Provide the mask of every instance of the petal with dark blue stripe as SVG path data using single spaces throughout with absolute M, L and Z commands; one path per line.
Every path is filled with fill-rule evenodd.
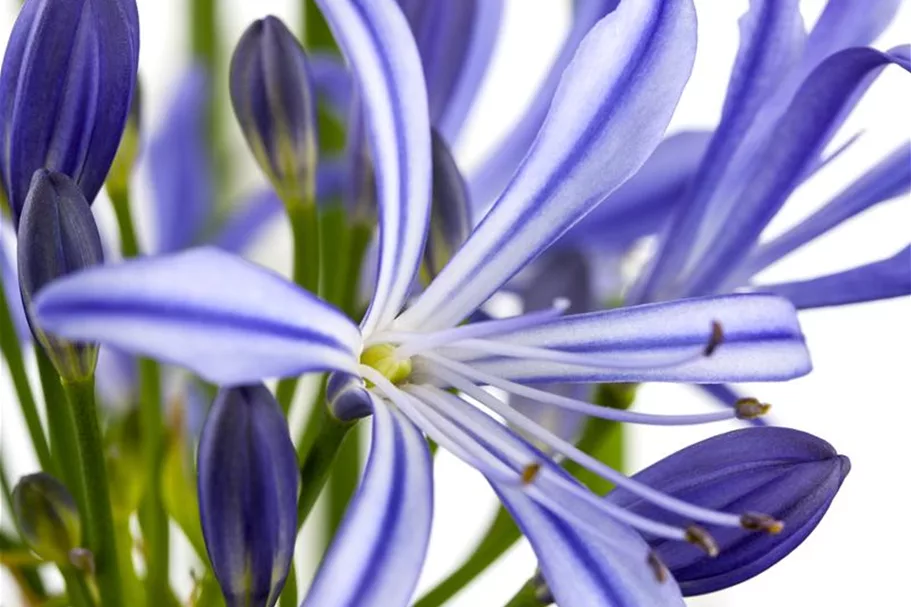
M 431 285 L 395 324 L 402 330 L 430 330 L 454 326 L 475 310 L 506 282 L 639 169 L 658 146 L 689 75 L 695 55 L 695 12 L 690 0 L 650 0 L 645 2 L 623 3 L 589 32 L 563 77 L 549 114 L 531 150 L 507 189 L 461 249 Z
M 837 273 L 803 281 L 756 286 L 757 289 L 774 293 L 789 300 L 799 309 L 804 309 L 844 305 L 899 297 L 911 294 L 911 246 L 902 250 L 892 257 Z
M 359 331 L 341 312 L 268 270 L 217 249 L 201 248 L 174 255 L 141 259 L 79 273 L 46 287 L 39 295 L 35 305 L 40 324 L 49 332 L 77 340 L 101 342 L 134 354 L 140 354 L 187 367 L 213 383 L 235 385 L 318 370 L 356 372 L 361 343 Z
M 380 213 L 380 257 L 375 291 L 370 307 L 362 323 L 364 333 L 368 334 L 390 322 L 401 309 L 408 294 L 422 257 L 430 209 L 431 172 L 430 131 L 426 89 L 417 48 L 405 18 L 394 0 L 317 0 L 351 67 L 363 99 L 367 123 L 367 131 L 376 179 Z
M 538 326 L 497 337 L 499 343 L 581 354 L 591 358 L 592 367 L 548 360 L 536 360 L 530 356 L 509 359 L 454 350 L 452 355 L 471 362 L 471 366 L 507 378 L 528 382 L 629 382 L 662 381 L 704 383 L 783 380 L 803 375 L 810 371 L 810 360 L 793 306 L 785 299 L 764 295 L 732 295 L 721 297 L 673 301 L 563 317 Z M 597 369 L 599 357 L 611 359 Z
M 398 411 L 373 396 L 373 425 L 372 444 L 362 482 L 347 511 L 341 527 L 323 561 L 302 607 L 404 607 L 408 605 L 422 567 L 428 543 L 432 516 L 432 464 L 426 440 L 414 425 Z

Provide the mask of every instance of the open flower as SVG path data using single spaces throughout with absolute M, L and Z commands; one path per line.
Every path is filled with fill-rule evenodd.
M 661 508 L 695 522 L 724 527 L 750 527 L 752 517 L 695 506 L 623 476 L 535 423 L 482 388 L 491 386 L 577 412 L 634 423 L 689 424 L 756 413 L 748 408 L 702 415 L 658 416 L 608 409 L 536 389 L 535 382 L 673 381 L 699 382 L 784 380 L 809 372 L 810 364 L 792 305 L 778 297 L 759 294 L 685 300 L 582 315 L 563 315 L 564 304 L 521 316 L 462 324 L 496 291 L 641 167 L 660 141 L 692 67 L 695 50 L 695 15 L 691 0 L 653 0 L 625 3 L 591 29 L 563 76 L 548 115 L 528 156 L 491 210 L 422 294 L 405 307 L 423 256 L 430 214 L 431 130 L 419 56 L 404 17 L 393 0 L 322 0 L 320 4 L 353 70 L 364 105 L 368 138 L 376 172 L 380 227 L 378 272 L 371 304 L 359 327 L 330 305 L 272 273 L 219 250 L 201 249 L 91 270 L 53 284 L 37 295 L 36 308 L 44 329 L 72 339 L 94 340 L 189 367 L 210 381 L 231 386 L 314 371 L 334 372 L 328 392 L 332 413 L 341 420 L 373 414 L 373 443 L 362 483 L 304 605 L 405 605 L 414 589 L 426 549 L 432 513 L 431 460 L 424 434 L 483 472 L 539 550 L 541 566 L 560 604 L 662 605 L 682 602 L 675 583 L 655 579 L 651 550 L 636 530 L 713 550 L 712 538 L 701 526 L 671 526 L 609 503 L 580 486 L 546 455 L 488 413 L 494 413 L 543 444 Z

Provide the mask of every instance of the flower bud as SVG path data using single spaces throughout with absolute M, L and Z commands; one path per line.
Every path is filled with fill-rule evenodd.
M 98 344 L 73 343 L 46 334 L 39 326 L 33 313 L 31 303 L 38 291 L 53 280 L 103 262 L 102 244 L 91 210 L 83 194 L 73 181 L 63 174 L 43 170 L 36 171 L 23 210 L 18 231 L 18 257 L 20 290 L 28 321 L 34 336 L 44 348 L 62 378 L 70 382 L 92 376 L 97 358 Z
M 435 277 L 467 239 L 472 229 L 471 209 L 466 185 L 446 143 L 437 132 L 432 131 L 432 207 L 427 242 L 425 246 L 424 263 L 428 279 Z
M 24 539 L 35 553 L 42 558 L 60 564 L 69 564 L 71 552 L 79 547 L 82 539 L 82 530 L 78 511 L 74 499 L 64 485 L 46 473 L 37 473 L 22 478 L 13 490 L 13 508 Z
M 770 427 L 751 427 L 717 436 L 683 449 L 637 474 L 635 479 L 672 496 L 703 507 L 742 515 L 742 529 L 712 527 L 708 529 L 718 549 L 718 557 L 712 558 L 684 543 L 646 537 L 660 559 L 675 578 L 686 596 L 700 595 L 730 587 L 758 575 L 785 557 L 806 539 L 824 515 L 851 467 L 847 457 L 839 455 L 829 444 L 809 434 L 790 429 Z M 673 525 L 687 526 L 692 522 L 659 509 L 625 490 L 617 489 L 608 494 L 609 501 L 641 515 Z
M 135 0 L 28 0 L 24 5 L 12 31 L 0 74 L 0 176 L 12 212 L 14 223 L 18 224 L 33 173 L 41 167 L 60 172 L 74 179 L 88 200 L 92 201 L 102 186 L 118 148 L 127 119 L 137 76 L 139 45 L 139 26 Z
M 232 58 L 230 76 L 230 92 L 235 113 L 250 147 L 260 165 L 286 204 L 312 201 L 314 197 L 317 154 L 316 123 L 316 102 L 306 55 L 295 37 L 279 19 L 269 16 L 252 24 L 241 38 Z
M 220 390 L 210 411 L 201 435 L 197 460 L 199 509 L 206 548 L 228 607 L 272 607 L 276 603 L 289 571 L 296 537 L 298 477 L 296 457 L 285 419 L 277 402 L 263 384 Z

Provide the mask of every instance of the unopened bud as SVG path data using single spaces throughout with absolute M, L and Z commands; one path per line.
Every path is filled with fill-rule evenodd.
M 70 564 L 71 553 L 79 547 L 83 535 L 78 511 L 74 499 L 64 485 L 46 473 L 37 473 L 22 478 L 13 490 L 13 506 L 23 537 L 33 551 L 42 558 L 60 564 Z

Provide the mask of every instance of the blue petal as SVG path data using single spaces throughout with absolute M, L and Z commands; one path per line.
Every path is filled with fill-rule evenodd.
M 818 211 L 787 232 L 756 249 L 744 263 L 744 268 L 738 273 L 748 278 L 807 243 L 878 203 L 890 200 L 911 191 L 911 145 L 906 143 L 899 147 L 850 185 Z
M 911 293 L 911 247 L 907 247 L 890 258 L 841 272 L 804 281 L 756 286 L 757 289 L 777 294 L 788 299 L 799 309 L 804 309 L 852 304 L 904 296 Z
M 547 115 L 563 73 L 573 59 L 580 44 L 586 35 L 598 21 L 617 8 L 620 0 L 575 0 L 573 7 L 573 22 L 568 35 L 542 83 L 516 126 L 487 155 L 475 174 L 469 176 L 470 197 L 479 215 L 500 194 L 530 148 Z
M 864 2 L 855 2 L 840 0 L 829 0 L 809 36 L 804 53 L 803 66 L 805 75 L 830 55 L 847 48 L 857 46 L 864 46 L 872 44 L 893 20 L 903 0 L 868 0 Z
M 284 208 L 274 189 L 268 188 L 258 192 L 242 203 L 227 219 L 217 235 L 213 238 L 212 244 L 229 252 L 240 254 L 251 245 L 261 229 L 273 219 L 282 215 Z
M 430 130 L 426 91 L 418 52 L 405 19 L 394 0 L 317 0 L 355 75 L 364 102 L 371 153 L 375 166 L 380 213 L 380 258 L 376 287 L 370 307 L 362 323 L 365 336 L 389 323 L 401 309 L 420 265 L 430 210 L 431 173 Z
M 830 505 L 850 468 L 850 462 L 827 443 L 811 435 L 790 429 L 768 427 L 742 429 L 711 438 L 676 453 L 637 474 L 634 479 L 679 498 L 706 507 L 724 511 L 765 513 L 784 522 L 783 530 L 775 535 L 732 528 L 712 528 L 711 532 L 720 549 L 720 555 L 713 559 L 685 544 L 653 538 L 649 540 L 676 579 L 687 596 L 716 591 L 742 582 L 766 570 L 793 551 L 814 529 Z M 643 515 L 674 525 L 690 522 L 660 509 L 621 489 L 616 489 L 607 495 L 608 501 Z
M 426 330 L 454 326 L 481 305 L 485 300 L 640 168 L 660 142 L 690 72 L 695 54 L 695 13 L 690 0 L 651 0 L 622 4 L 589 32 L 563 77 L 546 120 L 533 147 L 507 189 L 456 256 L 395 325 L 406 330 Z
M 797 0 L 752 0 L 749 10 L 740 22 L 741 44 L 730 81 L 721 119 L 695 176 L 679 206 L 673 222 L 668 225 L 660 243 L 660 247 L 643 281 L 629 297 L 636 303 L 664 299 L 687 265 L 693 247 L 698 244 L 713 199 L 738 150 L 743 145 L 751 126 L 780 82 L 780 76 L 799 56 L 805 36 Z
M 156 218 L 157 237 L 155 250 L 159 253 L 169 253 L 184 249 L 197 242 L 203 230 L 214 200 L 212 177 L 205 138 L 208 131 L 207 111 L 208 103 L 208 76 L 203 66 L 194 66 L 185 74 L 170 105 L 162 129 L 150 140 L 148 154 L 148 171 L 155 197 L 154 207 Z
M 810 362 L 793 306 L 784 299 L 759 295 L 733 295 L 713 298 L 683 300 L 563 317 L 538 326 L 497 337 L 500 342 L 569 352 L 620 357 L 632 364 L 625 368 L 599 369 L 570 364 L 521 358 L 507 359 L 495 357 L 477 358 L 478 354 L 460 355 L 461 360 L 471 360 L 471 366 L 501 377 L 527 382 L 626 382 L 665 381 L 699 383 L 718 383 L 736 381 L 767 381 L 788 379 L 806 374 L 810 369 Z M 723 336 L 720 345 L 709 355 L 702 355 L 703 348 L 709 343 L 713 321 L 721 325 Z M 680 360 L 680 365 L 666 363 Z
M 314 88 L 317 94 L 325 99 L 328 105 L 339 117 L 344 118 L 351 103 L 352 93 L 352 86 L 351 77 L 343 61 L 334 54 L 309 53 L 309 65 Z
M 658 607 L 684 604 L 679 588 L 673 580 L 658 581 L 648 563 L 649 548 L 639 535 L 624 525 L 614 523 L 609 532 L 624 549 L 620 550 L 613 546 L 587 538 L 516 489 L 495 486 L 500 499 L 515 519 L 538 556 L 542 576 L 553 599 L 559 605 L 601 607 Z
M 293 556 L 297 527 L 297 498 L 299 479 L 296 455 L 285 417 L 275 399 L 263 384 L 221 390 L 208 414 L 200 439 L 198 455 L 198 488 L 200 517 L 208 555 L 229 607 L 273 607 L 287 577 Z
M 80 273 L 46 287 L 36 299 L 36 312 L 45 330 L 74 339 L 98 341 L 134 354 L 141 354 L 189 368 L 216 384 L 234 385 L 317 370 L 355 372 L 361 346 L 360 332 L 342 313 L 274 273 L 214 248 L 201 248 L 174 255 L 136 260 Z
M 584 245 L 601 249 L 616 250 L 619 244 L 628 244 L 640 237 L 653 233 L 668 220 L 698 168 L 711 137 L 709 132 L 694 131 L 678 133 L 665 139 L 639 171 L 567 232 L 559 242 L 558 246 Z
M 718 289 L 749 252 L 761 233 L 813 165 L 854 102 L 884 67 L 893 63 L 911 71 L 911 47 L 903 46 L 886 53 L 867 48 L 853 48 L 837 53 L 821 64 L 805 81 L 787 110 L 771 131 L 776 135 L 768 139 L 746 177 L 734 212 L 725 218 L 723 226 L 705 248 L 702 256 L 693 263 L 694 272 L 686 280 L 684 292 L 688 294 L 710 293 Z
M 426 441 L 416 427 L 399 412 L 373 396 L 373 441 L 362 483 L 346 513 L 340 529 L 323 561 L 302 607 L 330 607 L 356 605 L 360 607 L 403 607 L 408 605 L 422 567 L 429 539 L 432 516 L 432 463 Z
M 33 0 L 25 4 L 13 29 L 0 76 L 0 168 L 15 222 L 21 212 L 32 174 L 41 167 L 63 173 L 75 180 L 89 201 L 94 199 L 101 187 L 116 153 L 127 120 L 136 79 L 139 49 L 137 13 L 134 0 L 75 0 L 62 3 L 55 0 Z
M 95 374 L 97 391 L 103 404 L 106 405 L 108 411 L 122 411 L 130 408 L 137 404 L 138 372 L 137 359 L 115 348 L 104 347 L 100 349 Z
M 465 4 L 473 4 L 473 20 L 468 47 L 463 57 L 456 81 L 449 92 L 445 105 L 440 114 L 432 117 L 433 123 L 446 140 L 452 144 L 456 141 L 459 133 L 478 94 L 483 79 L 490 65 L 495 44 L 499 34 L 504 6 L 503 0 L 474 0 Z
M 446 141 L 451 143 L 466 115 L 488 65 L 499 25 L 502 11 L 502 0 L 468 0 L 457 2 L 414 2 L 398 0 L 409 23 L 418 47 L 427 84 L 430 122 L 439 128 Z

